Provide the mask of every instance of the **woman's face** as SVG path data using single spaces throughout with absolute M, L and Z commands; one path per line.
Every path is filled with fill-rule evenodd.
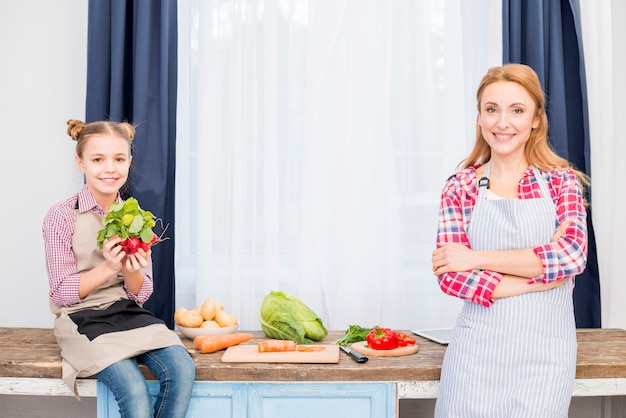
M 484 88 L 480 103 L 479 121 L 483 137 L 491 148 L 491 155 L 505 157 L 522 155 L 532 129 L 538 126 L 539 120 L 536 116 L 537 110 L 534 102 L 525 89 L 517 83 L 504 81 L 492 83 Z
M 99 135 L 88 138 L 85 144 L 82 158 L 76 156 L 76 161 L 79 168 L 85 175 L 86 182 L 92 194 L 100 204 L 104 203 L 109 204 L 115 199 L 119 190 L 127 180 L 132 157 L 130 155 L 128 141 L 121 137 L 113 135 Z M 108 208 L 103 207 L 106 211 Z

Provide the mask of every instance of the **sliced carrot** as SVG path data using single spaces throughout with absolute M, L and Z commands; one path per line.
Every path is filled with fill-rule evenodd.
M 301 352 L 319 352 L 325 350 L 325 347 L 318 345 L 298 345 L 297 350 Z
M 202 335 L 194 337 L 194 346 L 195 350 L 201 353 L 212 353 L 241 343 L 252 339 L 254 335 L 247 333 L 234 333 L 232 334 Z
M 296 342 L 289 340 L 265 340 L 258 343 L 258 352 L 272 352 L 295 351 L 296 349 Z

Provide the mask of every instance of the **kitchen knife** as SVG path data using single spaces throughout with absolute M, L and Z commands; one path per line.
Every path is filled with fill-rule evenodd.
M 349 348 L 344 346 L 340 346 L 340 349 L 343 351 L 356 361 L 360 363 L 363 363 L 368 361 L 368 357 L 365 356 Z

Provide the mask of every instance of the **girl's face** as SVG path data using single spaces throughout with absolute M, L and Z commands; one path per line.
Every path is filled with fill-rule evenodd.
M 484 88 L 481 98 L 479 120 L 483 137 L 490 147 L 492 156 L 522 156 L 532 129 L 538 126 L 539 120 L 536 116 L 536 107 L 534 101 L 522 86 L 514 82 L 501 81 L 492 83 Z
M 121 137 L 113 135 L 99 135 L 88 138 L 85 144 L 82 158 L 76 156 L 76 161 L 79 168 L 85 175 L 86 183 L 90 191 L 105 211 L 116 197 L 119 190 L 127 180 L 132 157 L 130 154 L 128 141 Z

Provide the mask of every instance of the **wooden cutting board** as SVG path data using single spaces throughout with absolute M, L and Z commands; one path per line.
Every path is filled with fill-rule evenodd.
M 309 352 L 301 351 L 277 352 L 259 352 L 257 344 L 241 344 L 236 346 L 228 347 L 222 356 L 221 362 L 244 363 L 339 363 L 339 345 L 324 345 L 320 344 L 315 346 L 323 347 L 323 350 Z
M 391 350 L 376 350 L 366 346 L 366 341 L 351 344 L 351 348 L 355 351 L 366 356 L 373 356 L 392 357 L 409 355 L 414 354 L 418 352 L 418 345 L 416 344 L 403 347 L 399 347 Z

